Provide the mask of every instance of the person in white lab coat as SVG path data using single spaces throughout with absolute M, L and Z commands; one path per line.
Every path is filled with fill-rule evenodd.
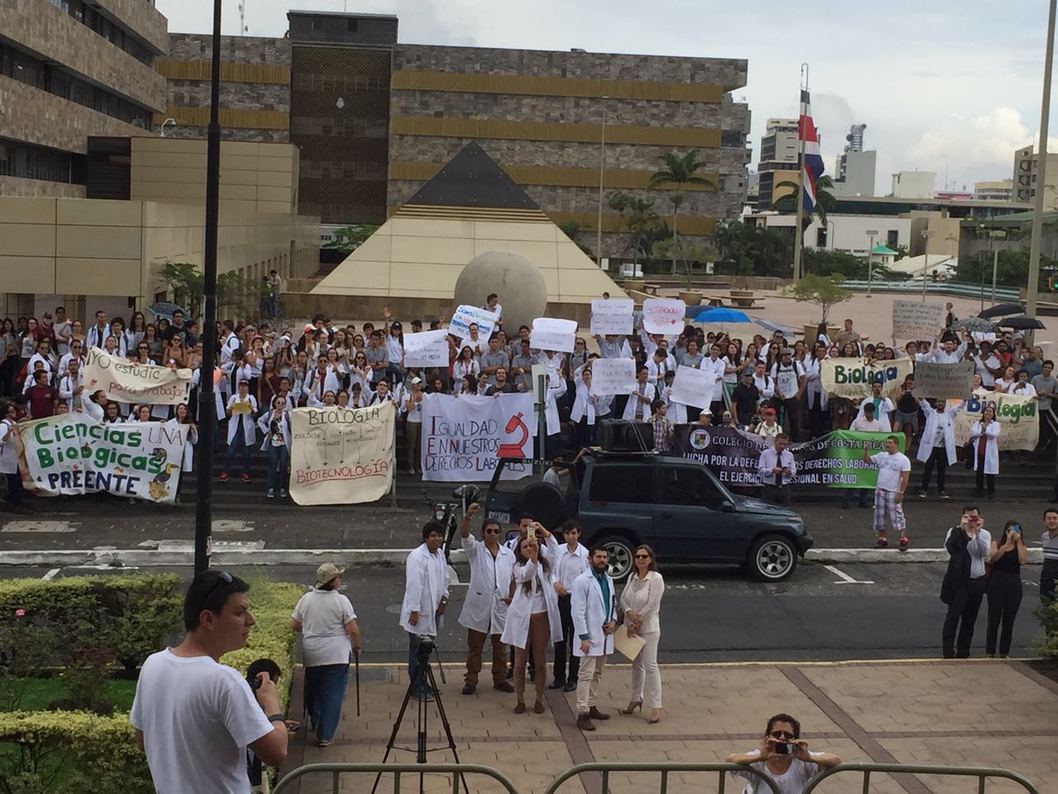
M 954 417 L 966 404 L 962 401 L 946 408 L 946 401 L 937 399 L 933 405 L 923 398 L 919 403 L 925 415 L 925 422 L 916 457 L 925 464 L 919 497 L 924 499 L 928 494 L 930 478 L 936 465 L 938 493 L 941 499 L 950 499 L 945 492 L 945 476 L 947 467 L 956 461 L 956 449 L 954 437 Z
M 249 382 L 241 379 L 238 384 L 238 393 L 228 398 L 226 409 L 228 420 L 227 441 L 228 447 L 223 468 L 219 476 L 220 481 L 226 481 L 236 449 L 242 449 L 242 472 L 241 479 L 245 482 L 250 482 L 250 449 L 256 441 L 256 426 L 253 418 L 258 409 L 256 400 L 249 392 Z
M 462 694 L 467 695 L 475 693 L 482 664 L 483 649 L 487 639 L 491 641 L 493 688 L 505 692 L 514 692 L 513 686 L 506 679 L 506 650 L 501 639 L 511 598 L 509 592 L 515 553 L 500 543 L 501 525 L 494 519 L 485 519 L 482 528 L 484 538 L 481 542 L 472 535 L 470 528 L 471 518 L 481 510 L 478 502 L 469 505 L 460 527 L 461 542 L 470 567 L 470 579 L 465 600 L 458 621 L 467 631 L 468 652 Z
M 595 438 L 595 427 L 597 420 L 607 411 L 609 404 L 609 397 L 602 395 L 591 394 L 592 372 L 590 366 L 585 366 L 578 370 L 579 375 L 576 379 L 575 396 L 571 411 L 570 418 L 574 425 L 574 448 L 578 450 L 593 445 Z
M 564 640 L 555 644 L 553 668 L 554 676 L 549 688 L 570 692 L 576 689 L 580 660 L 573 652 L 576 639 L 573 632 L 570 591 L 576 578 L 589 568 L 587 548 L 579 543 L 580 525 L 576 519 L 568 519 L 562 526 L 563 543 L 559 547 L 554 566 L 554 586 L 557 593 Z
M 656 388 L 648 382 L 648 371 L 646 367 L 640 367 L 637 376 L 637 384 L 631 391 L 624 410 L 623 419 L 627 421 L 649 421 L 651 416 L 651 406 L 657 395 Z
M 447 564 L 441 551 L 445 538 L 445 528 L 440 522 L 431 520 L 424 525 L 422 531 L 423 542 L 408 555 L 406 562 L 406 583 L 399 624 L 409 635 L 409 677 L 415 685 L 414 693 L 420 700 L 427 699 L 430 695 L 424 670 L 419 666 L 419 651 L 424 637 L 436 637 L 449 598 Z
M 596 703 L 599 685 L 606 658 L 614 649 L 614 633 L 617 627 L 617 603 L 615 585 L 608 573 L 608 552 L 603 546 L 593 546 L 589 552 L 590 568 L 574 580 L 571 594 L 571 609 L 575 638 L 574 654 L 581 660 L 577 683 L 577 727 L 582 730 L 596 730 L 592 720 L 605 720 L 610 716 L 598 710 Z
M 561 428 L 559 413 L 557 405 L 557 399 L 563 396 L 567 389 L 566 381 L 562 375 L 560 367 L 548 370 L 548 380 L 545 407 L 546 429 L 545 458 L 552 459 L 556 453 L 555 447 Z
M 281 395 L 274 395 L 271 410 L 264 412 L 257 423 L 264 436 L 262 448 L 268 454 L 267 498 L 273 498 L 278 484 L 280 498 L 287 498 L 286 486 L 289 479 L 289 456 L 291 436 L 287 412 L 288 406 L 287 399 Z
M 536 695 L 533 713 L 544 713 L 544 698 L 547 680 L 546 671 L 548 646 L 562 640 L 561 618 L 558 605 L 558 595 L 553 585 L 554 561 L 557 557 L 558 546 L 552 534 L 535 520 L 525 538 L 520 540 L 516 548 L 513 572 L 513 597 L 502 636 L 502 641 L 515 647 L 514 676 L 517 701 L 514 713 L 525 713 L 526 667 L 530 651 L 534 658 Z M 546 545 L 546 552 L 541 548 L 540 535 Z
M 996 420 L 994 406 L 988 405 L 983 410 L 981 419 L 972 426 L 970 432 L 970 441 L 974 451 L 974 468 L 976 472 L 976 496 L 980 499 L 984 494 L 984 485 L 987 480 L 988 500 L 995 499 L 995 479 L 998 472 L 998 439 L 1000 432 L 999 424 Z

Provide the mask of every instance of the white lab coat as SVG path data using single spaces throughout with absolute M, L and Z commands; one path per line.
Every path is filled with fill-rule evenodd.
M 579 423 L 586 416 L 588 425 L 594 425 L 599 414 L 604 412 L 608 405 L 608 401 L 605 396 L 591 394 L 590 389 L 583 381 L 583 379 L 578 379 L 576 387 L 575 397 L 570 416 L 571 420 L 575 423 Z
M 875 418 L 880 422 L 883 433 L 892 431 L 890 414 L 894 409 L 894 404 L 890 398 L 881 398 L 879 402 Z M 868 397 L 861 401 L 859 408 L 860 415 L 863 415 L 863 406 L 869 404 L 874 405 L 874 396 Z
M 249 446 L 256 442 L 256 430 L 254 418 L 258 408 L 255 398 L 251 395 L 247 395 L 246 400 L 251 406 L 251 412 L 238 415 L 233 413 L 229 419 L 227 435 L 227 441 L 229 445 L 233 442 L 240 424 L 243 432 L 245 443 Z M 226 408 L 230 410 L 237 403 L 241 402 L 239 394 L 232 394 L 228 400 Z
M 998 439 L 1000 432 L 999 422 L 992 420 L 984 430 L 984 434 L 987 439 L 986 444 L 984 466 L 984 474 L 998 475 Z M 979 453 L 979 439 L 982 434 L 982 425 L 979 420 L 971 427 L 970 438 L 974 452 L 974 469 L 977 470 Z
M 18 465 L 17 444 L 14 434 L 15 422 L 5 418 L 0 421 L 0 474 L 18 474 Z
M 503 599 L 508 598 L 515 556 L 509 548 L 501 544 L 495 557 L 491 553 L 485 543 L 470 535 L 461 541 L 470 566 L 470 580 L 464 603 L 458 620 L 459 624 L 469 629 L 491 635 L 503 633 L 509 607 Z
M 933 451 L 933 443 L 939 423 L 943 426 L 945 448 L 949 465 L 956 462 L 956 449 L 953 423 L 954 415 L 964 407 L 964 402 L 945 408 L 944 412 L 939 412 L 926 400 L 919 400 L 925 416 L 925 423 L 916 457 L 921 462 L 926 462 Z
M 439 550 L 436 554 L 431 554 L 423 542 L 408 555 L 406 563 L 406 583 L 399 624 L 406 631 L 412 634 L 436 636 L 438 632 L 437 611 L 442 599 L 448 597 L 448 572 L 443 551 Z M 419 613 L 417 625 L 410 625 L 409 614 L 414 611 Z
M 687 409 L 685 405 L 671 401 L 672 386 L 665 386 L 661 391 L 661 395 L 667 406 L 667 416 L 672 424 L 687 424 Z
M 262 451 L 267 451 L 271 445 L 270 429 L 274 411 L 274 409 L 266 411 L 256 422 L 264 435 L 264 439 L 261 447 Z M 285 411 L 280 414 L 279 422 L 280 430 L 284 439 L 284 444 L 289 450 L 291 437 L 287 414 Z
M 194 463 L 194 448 L 198 441 L 198 435 L 197 426 L 188 425 L 188 434 L 182 458 L 182 466 L 181 470 L 184 472 L 192 472 Z M 167 421 L 166 424 L 175 428 L 183 426 L 174 418 Z
M 646 402 L 639 400 L 636 396 L 640 391 L 640 384 L 637 383 L 636 388 L 630 391 L 628 399 L 626 403 L 623 415 L 623 420 L 649 421 L 652 414 L 651 404 L 657 395 L 655 387 L 648 382 L 642 386 L 642 393 L 649 398 Z
M 549 377 L 547 389 L 545 406 L 546 426 L 546 435 L 551 436 L 560 433 L 560 419 L 557 404 L 557 398 L 565 394 L 567 389 L 566 382 L 558 368 L 549 370 Z
M 607 575 L 610 591 L 609 605 L 604 601 L 602 589 L 594 575 L 593 571 L 590 567 L 574 581 L 571 591 L 571 607 L 573 627 L 573 652 L 575 656 L 604 656 L 614 652 L 614 634 L 605 635 L 601 629 L 605 623 L 616 620 L 617 612 L 616 588 L 613 579 Z M 591 634 L 591 645 L 588 653 L 582 652 L 580 636 Z
M 533 598 L 535 591 L 542 591 L 546 605 L 550 631 L 550 642 L 554 644 L 563 640 L 560 614 L 558 604 L 558 596 L 553 584 L 552 574 L 554 570 L 553 560 L 557 557 L 557 544 L 549 559 L 551 567 L 549 572 L 545 574 L 540 564 L 528 561 L 524 564 L 515 563 L 513 570 L 515 590 L 512 602 L 508 611 L 506 623 L 501 638 L 504 643 L 523 649 L 527 646 Z M 548 537 L 548 548 L 555 542 L 553 537 Z M 530 585 L 530 592 L 525 592 L 524 585 L 527 581 Z M 541 557 L 545 556 L 541 549 Z

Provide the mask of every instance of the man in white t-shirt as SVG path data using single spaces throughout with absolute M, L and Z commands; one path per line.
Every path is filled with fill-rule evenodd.
M 875 466 L 878 470 L 875 492 L 873 527 L 877 534 L 876 547 L 881 548 L 888 547 L 885 522 L 887 513 L 894 530 L 900 533 L 900 548 L 905 551 L 911 544 L 906 532 L 906 522 L 902 507 L 903 498 L 908 485 L 911 467 L 910 462 L 906 455 L 898 451 L 898 437 L 891 435 L 885 440 L 885 452 L 869 455 L 869 442 L 864 443 L 862 462 Z
M 777 714 L 769 720 L 760 748 L 746 753 L 736 753 L 728 756 L 726 762 L 745 766 L 760 774 L 747 771 L 732 772 L 732 776 L 749 781 L 743 794 L 769 794 L 773 790 L 759 779 L 761 774 L 774 783 L 780 794 L 802 794 L 809 779 L 821 769 L 827 769 L 841 763 L 840 757 L 830 753 L 808 751 L 808 742 L 800 738 L 800 722 L 788 714 Z
M 266 673 L 261 673 L 255 694 L 240 673 L 218 661 L 224 654 L 244 647 L 255 620 L 250 612 L 249 585 L 223 570 L 211 569 L 195 577 L 186 594 L 182 613 L 187 634 L 179 645 L 150 655 L 142 667 L 130 716 L 138 746 L 145 751 L 156 791 L 160 794 L 250 794 L 250 785 L 246 769 L 247 746 L 268 766 L 279 767 L 287 756 L 288 736 L 276 685 Z

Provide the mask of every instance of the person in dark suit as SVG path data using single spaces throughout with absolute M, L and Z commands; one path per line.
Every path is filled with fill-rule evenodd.
M 960 524 L 948 529 L 945 539 L 945 547 L 949 554 L 949 564 L 941 587 L 941 599 L 948 607 L 942 630 L 942 645 L 944 658 L 968 658 L 976 621 L 985 590 L 986 580 L 986 562 L 989 558 L 991 550 L 991 537 L 989 531 L 983 528 L 983 520 L 977 508 L 972 505 L 963 508 Z

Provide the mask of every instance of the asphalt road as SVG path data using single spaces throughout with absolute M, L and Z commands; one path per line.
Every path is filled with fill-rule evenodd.
M 804 661 L 940 657 L 940 630 L 945 610 L 938 597 L 944 566 L 939 564 L 890 564 L 826 566 L 805 563 L 786 583 L 758 584 L 729 569 L 688 569 L 666 572 L 667 588 L 662 607 L 661 661 L 668 662 L 775 660 Z M 406 637 L 397 623 L 404 582 L 401 568 L 374 567 L 349 571 L 346 590 L 358 614 L 365 639 L 363 662 L 392 662 L 406 659 Z M 1016 622 L 1012 656 L 1031 656 L 1039 628 L 1033 614 L 1038 602 L 1039 565 L 1023 568 L 1024 600 Z M 439 644 L 449 673 L 457 677 L 465 649 L 464 633 L 457 623 L 466 587 L 455 585 Z M 313 569 L 306 566 L 276 566 L 234 570 L 249 580 L 261 578 L 311 583 Z M 58 570 L 0 567 L 0 578 L 81 575 L 101 571 L 74 567 Z M 972 653 L 978 657 L 984 654 L 986 606 L 982 604 Z M 467 570 L 460 565 L 456 572 L 465 583 Z M 186 578 L 190 575 L 186 568 L 175 571 Z

